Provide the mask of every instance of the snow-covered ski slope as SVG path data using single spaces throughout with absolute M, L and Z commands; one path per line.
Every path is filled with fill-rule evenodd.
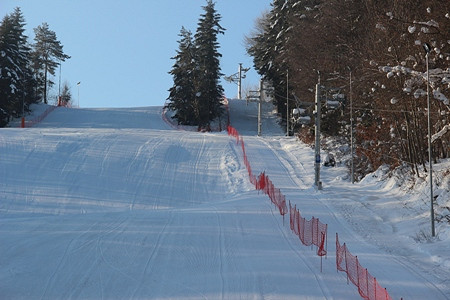
M 404 223 L 398 223 L 403 213 L 395 211 L 395 194 L 375 183 L 364 183 L 353 186 L 340 178 L 345 176 L 345 168 L 323 169 L 324 191 L 313 189 L 313 150 L 292 138 L 285 138 L 269 108 L 264 108 L 263 137 L 256 137 L 256 105 L 242 101 L 230 101 L 231 124 L 244 136 L 247 154 L 255 174 L 265 171 L 273 182 L 300 210 L 304 217 L 315 216 L 328 225 L 328 258 L 323 260 L 323 273 L 320 272 L 320 259 L 310 247 L 304 247 L 289 228 L 289 219 L 283 220 L 266 195 L 259 194 L 249 182 L 239 146 L 225 133 L 203 133 L 175 130 L 162 120 L 162 107 L 122 109 L 80 109 L 58 108 L 36 127 L 0 129 L 0 299 L 361 299 L 355 286 L 347 285 L 345 273 L 336 273 L 334 247 L 336 231 L 340 239 L 389 293 L 395 299 L 450 299 L 449 238 L 431 245 L 429 252 L 401 232 L 413 224 L 409 215 Z

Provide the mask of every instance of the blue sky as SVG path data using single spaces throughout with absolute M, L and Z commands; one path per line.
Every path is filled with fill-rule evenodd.
M 182 25 L 193 32 L 197 30 L 197 23 L 206 0 L 75 0 L 2 0 L 0 7 L 1 18 L 20 6 L 27 23 L 26 27 L 30 42 L 34 36 L 33 29 L 44 22 L 48 23 L 51 30 L 55 31 L 58 38 L 64 46 L 64 52 L 72 57 L 62 64 L 61 79 L 69 84 L 75 104 L 79 101 L 80 107 L 122 107 L 159 106 L 163 105 L 168 95 L 168 90 L 172 85 L 172 78 L 168 73 L 171 69 L 174 61 L 170 58 L 174 56 L 178 47 L 179 33 Z M 245 67 L 253 67 L 252 59 L 245 53 L 243 39 L 253 29 L 255 19 L 261 15 L 263 11 L 270 9 L 271 0 L 216 0 L 216 8 L 222 17 L 221 25 L 226 28 L 225 35 L 219 37 L 222 73 L 229 75 L 237 72 L 239 62 Z M 258 85 L 259 77 L 253 69 L 248 72 L 243 84 L 244 89 Z M 222 80 L 226 96 L 231 98 L 237 96 L 237 86 Z M 56 84 L 51 94 L 54 98 L 58 92 L 59 73 L 54 80 Z M 77 81 L 82 83 L 77 87 Z

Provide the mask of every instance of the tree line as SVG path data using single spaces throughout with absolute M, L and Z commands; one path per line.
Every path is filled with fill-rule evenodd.
M 179 34 L 178 48 L 176 56 L 172 57 L 175 62 L 170 72 L 173 78 L 173 85 L 169 90 L 168 102 L 166 107 L 175 112 L 173 117 L 179 124 L 196 126 L 200 129 L 210 130 L 210 126 L 212 121 L 222 116 L 223 112 L 223 89 L 219 82 L 219 80 L 222 75 L 219 60 L 221 56 L 218 50 L 220 45 L 217 40 L 218 34 L 224 34 L 225 29 L 220 25 L 221 15 L 215 10 L 215 3 L 211 0 L 207 0 L 206 5 L 202 7 L 204 11 L 199 20 L 197 30 L 195 34 L 183 27 Z
M 61 63 L 71 57 L 64 53 L 62 44 L 58 40 L 54 31 L 50 30 L 49 25 L 45 22 L 34 29 L 34 42 L 30 43 L 25 33 L 25 19 L 19 7 L 17 7 L 11 14 L 7 14 L 2 20 L 0 24 L 0 127 L 6 126 L 10 119 L 16 117 L 20 117 L 24 112 L 29 110 L 29 105 L 43 101 L 46 105 L 48 102 L 48 92 L 54 83 L 50 75 L 54 75 L 57 68 Z M 64 88 L 64 95 L 70 99 L 70 93 L 66 85 Z
M 385 163 L 393 167 L 403 164 L 409 165 L 411 172 L 418 174 L 420 164 L 425 169 L 428 156 L 427 139 L 427 78 L 425 45 L 429 46 L 429 83 L 431 102 L 432 152 L 434 160 L 449 157 L 450 153 L 450 2 L 429 0 L 400 0 L 396 1 L 382 0 L 273 0 L 270 9 L 256 21 L 254 30 L 246 36 L 246 49 L 248 54 L 253 57 L 254 67 L 261 76 L 274 87 L 274 103 L 283 119 L 292 118 L 292 110 L 288 113 L 286 107 L 288 101 L 291 108 L 310 108 L 315 96 L 315 85 L 319 80 L 328 99 L 337 100 L 338 108 L 326 104 L 332 101 L 322 101 L 322 134 L 344 138 L 349 144 L 350 130 L 350 109 L 352 113 L 357 150 L 357 163 L 360 177 Z M 295 130 L 302 140 L 311 141 L 313 134 L 313 123 L 300 125 Z M 344 98 L 332 97 L 345 94 Z

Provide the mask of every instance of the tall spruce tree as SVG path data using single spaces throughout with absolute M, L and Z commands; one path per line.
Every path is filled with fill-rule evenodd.
M 27 37 L 24 33 L 25 20 L 19 7 L 13 13 L 4 17 L 0 26 L 0 108 L 3 115 L 0 126 L 4 126 L 10 116 L 16 117 L 21 115 L 23 109 L 28 107 L 28 104 L 34 101 L 33 92 L 34 82 L 30 65 L 30 48 L 27 43 Z
M 259 28 L 249 37 L 247 37 L 247 45 L 246 50 L 249 55 L 253 57 L 254 67 L 260 75 L 274 87 L 274 97 L 277 108 L 282 117 L 286 118 L 286 74 L 290 66 L 289 57 L 290 59 L 288 46 L 293 28 L 293 19 L 297 19 L 301 17 L 299 13 L 301 8 L 300 1 L 292 0 L 275 0 L 271 3 L 272 9 L 261 17 L 257 25 Z
M 48 79 L 48 74 L 54 75 L 57 67 L 61 62 L 71 57 L 63 52 L 63 47 L 58 40 L 54 31 L 50 30 L 48 24 L 44 22 L 43 24 L 34 29 L 35 35 L 35 41 L 33 54 L 35 73 L 37 77 L 38 81 L 42 88 L 44 103 L 48 103 L 47 98 L 48 87 L 52 86 L 54 82 Z
M 171 58 L 175 60 L 172 70 L 168 73 L 173 76 L 173 85 L 169 90 L 169 94 L 167 107 L 171 110 L 175 111 L 173 118 L 177 120 L 179 124 L 188 125 L 194 125 L 198 115 L 198 109 L 196 99 L 196 89 L 198 85 L 196 78 L 198 78 L 195 62 L 195 47 L 193 40 L 192 33 L 183 27 L 182 28 L 179 35 L 182 38 L 178 41 L 179 45 L 179 48 L 175 57 Z
M 199 127 L 209 129 L 211 121 L 221 116 L 223 112 L 222 101 L 223 93 L 223 89 L 219 82 L 222 75 L 219 60 L 222 55 L 218 52 L 219 46 L 217 39 L 218 34 L 224 34 L 225 29 L 219 24 L 222 16 L 215 10 L 215 3 L 211 0 L 207 0 L 207 4 L 203 8 L 204 12 L 199 19 L 197 31 L 195 35 L 196 53 L 196 67 L 199 74 L 198 89 L 196 93 L 196 101 L 198 101 L 198 118 L 197 123 Z
M 12 18 L 8 15 L 4 17 L 0 26 L 0 106 L 2 118 L 0 125 L 4 126 L 7 123 L 12 111 L 12 105 L 14 102 L 14 98 L 19 82 L 19 71 L 18 67 L 15 63 L 18 52 L 16 45 L 16 38 L 14 34 Z

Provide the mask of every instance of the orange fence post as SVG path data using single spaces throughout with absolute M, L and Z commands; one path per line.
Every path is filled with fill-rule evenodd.
M 25 117 L 22 117 L 21 122 L 21 128 L 25 128 Z

